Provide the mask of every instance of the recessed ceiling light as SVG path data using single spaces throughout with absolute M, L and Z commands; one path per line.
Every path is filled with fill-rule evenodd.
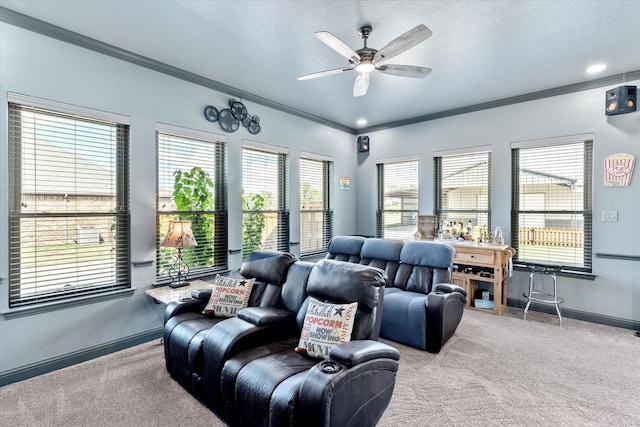
M 359 126 L 365 125 L 367 124 L 367 120 L 365 119 L 358 119 L 357 121 L 357 125 L 361 125 Z
M 606 65 L 604 64 L 596 64 L 587 68 L 587 73 L 596 73 L 604 70 L 605 68 L 606 70 Z

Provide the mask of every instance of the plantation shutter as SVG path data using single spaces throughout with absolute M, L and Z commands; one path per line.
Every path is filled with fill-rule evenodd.
M 390 163 L 381 163 L 377 165 L 378 187 L 377 235 L 379 237 L 408 241 L 414 239 L 414 235 L 417 231 L 417 220 L 419 204 L 418 196 L 419 164 L 417 160 Z
M 189 277 L 202 277 L 228 269 L 227 194 L 227 143 L 215 135 L 162 125 L 157 133 L 158 166 L 157 201 L 157 282 L 162 283 L 170 280 L 167 274 L 174 261 L 176 249 L 159 246 L 168 231 L 169 221 L 181 219 L 190 221 L 197 246 L 182 248 L 183 257 L 190 269 Z
M 592 136 L 586 136 L 555 140 L 512 144 L 512 245 L 517 251 L 516 260 L 521 262 L 536 261 L 545 261 L 559 263 L 566 270 L 590 272 L 592 267 L 592 186 L 593 148 Z
M 302 256 L 325 252 L 332 235 L 332 198 L 333 162 L 320 160 L 300 158 L 300 236 L 301 242 L 300 251 Z
M 284 153 L 272 152 L 246 147 L 243 150 L 243 190 L 242 201 L 243 215 L 242 219 L 243 229 L 243 259 L 249 253 L 257 249 L 289 251 L 288 176 L 288 155 Z
M 105 293 L 130 287 L 129 220 L 129 133 L 128 118 L 116 115 L 9 93 L 8 126 L 9 164 L 9 307 L 13 308 Z

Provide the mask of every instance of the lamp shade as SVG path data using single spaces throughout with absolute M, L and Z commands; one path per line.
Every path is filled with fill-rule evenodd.
M 177 221 L 170 221 L 168 230 L 163 241 L 161 242 L 160 246 L 178 248 L 197 246 L 197 243 L 194 237 L 191 227 L 191 221 L 185 221 L 179 220 Z

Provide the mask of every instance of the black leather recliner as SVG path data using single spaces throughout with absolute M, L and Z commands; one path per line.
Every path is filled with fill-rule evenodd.
M 227 318 L 224 317 L 211 317 L 201 313 L 209 300 L 211 293 L 210 289 L 191 292 L 193 299 L 189 301 L 179 301 L 171 303 L 165 308 L 163 339 L 166 367 L 173 378 L 198 399 L 202 400 L 202 375 L 204 364 L 203 341 L 211 327 Z M 249 254 L 239 270 L 231 273 L 228 277 L 243 278 L 256 278 L 249 302 L 249 306 L 279 306 L 281 302 L 281 295 L 287 276 L 289 268 L 297 259 L 295 255 L 286 252 L 268 251 L 256 251 Z M 298 292 L 301 300 L 306 296 L 303 289 Z
M 214 402 L 207 402 L 230 426 L 374 426 L 382 415 L 392 396 L 399 359 L 399 352 L 392 347 L 376 341 L 379 332 L 386 274 L 380 269 L 357 264 L 323 259 L 310 270 L 306 285 L 307 297 L 295 312 L 279 308 L 249 308 L 239 311 L 238 317 L 220 323 L 211 328 L 205 340 L 205 387 L 215 387 L 217 377 L 220 393 L 205 392 L 205 396 L 223 400 L 224 408 Z M 342 304 L 357 301 L 358 305 L 351 341 L 337 346 L 331 350 L 329 359 L 321 361 L 295 352 L 302 328 L 310 297 L 321 301 Z

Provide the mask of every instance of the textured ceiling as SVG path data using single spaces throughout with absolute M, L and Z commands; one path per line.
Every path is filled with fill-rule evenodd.
M 1 0 L 0 6 L 227 85 L 244 92 L 349 128 L 371 127 L 614 75 L 640 70 L 640 1 L 478 1 L 135 1 L 37 1 Z M 407 30 L 421 23 L 432 29 L 433 37 L 395 58 L 390 63 L 415 65 L 432 68 L 433 72 L 424 79 L 405 78 L 373 72 L 367 95 L 357 98 L 352 97 L 352 88 L 356 73 L 351 71 L 314 80 L 298 81 L 296 77 L 318 71 L 347 66 L 347 60 L 318 40 L 313 33 L 325 29 L 356 50 L 363 46 L 357 29 L 366 23 L 374 27 L 368 45 L 378 49 Z M 608 66 L 601 74 L 590 75 L 585 72 L 587 66 L 601 62 Z M 369 120 L 366 126 L 355 125 L 360 117 Z

